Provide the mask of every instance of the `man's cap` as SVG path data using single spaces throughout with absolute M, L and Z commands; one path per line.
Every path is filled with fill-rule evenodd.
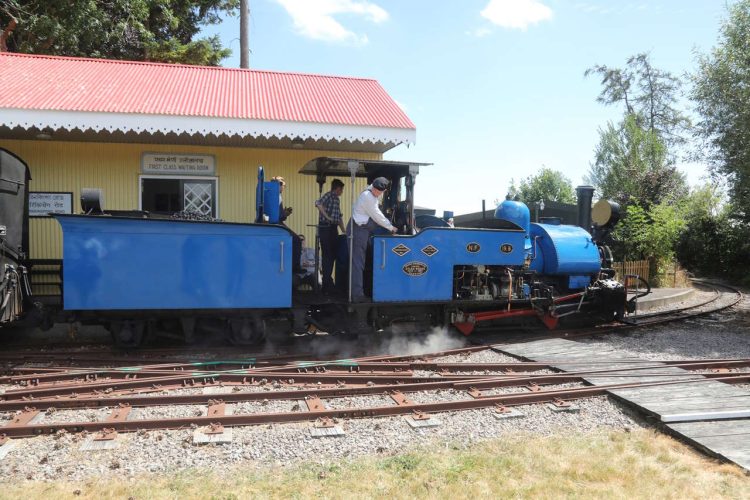
M 386 178 L 382 177 L 377 177 L 379 178 L 374 179 L 372 183 L 372 187 L 381 191 L 382 191 L 388 188 L 389 184 L 389 182 Z
M 281 176 L 276 176 L 271 179 L 273 181 L 277 181 L 279 184 L 284 185 L 286 184 L 285 179 Z

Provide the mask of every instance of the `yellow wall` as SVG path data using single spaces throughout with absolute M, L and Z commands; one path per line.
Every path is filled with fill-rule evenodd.
M 210 154 L 215 156 L 218 184 L 219 218 L 233 222 L 251 222 L 255 213 L 255 190 L 257 179 L 257 168 L 260 164 L 265 168 L 266 178 L 278 175 L 285 177 L 287 184 L 283 203 L 294 208 L 294 212 L 286 222 L 293 231 L 305 234 L 309 242 L 313 242 L 314 230 L 306 225 L 318 223 L 314 202 L 318 196 L 318 187 L 313 176 L 302 176 L 297 173 L 302 166 L 311 159 L 321 156 L 336 156 L 366 159 L 381 159 L 382 155 L 375 153 L 352 153 L 348 152 L 220 147 L 42 141 L 0 140 L 0 146 L 14 153 L 28 164 L 32 178 L 29 191 L 52 191 L 73 192 L 73 213 L 80 212 L 79 192 L 81 188 L 101 188 L 104 193 L 105 209 L 138 209 L 142 152 L 165 152 L 175 154 Z M 61 234 L 58 223 L 52 218 L 32 218 L 30 225 L 31 259 L 61 258 Z M 345 180 L 346 186 L 341 203 L 346 222 L 350 214 L 349 182 Z M 358 180 L 357 190 L 364 188 L 364 180 Z M 329 190 L 330 179 L 324 190 Z

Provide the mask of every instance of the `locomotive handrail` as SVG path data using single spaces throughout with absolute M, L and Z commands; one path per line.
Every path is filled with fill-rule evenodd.
M 381 265 L 381 269 L 385 269 L 386 265 L 386 244 L 385 240 L 381 240 L 382 254 Z
M 283 273 L 284 271 L 284 242 L 280 240 L 280 257 L 281 255 L 280 262 L 280 272 Z

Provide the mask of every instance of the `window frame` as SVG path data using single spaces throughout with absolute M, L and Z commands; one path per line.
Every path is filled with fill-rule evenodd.
M 219 178 L 218 176 L 200 176 L 164 175 L 144 174 L 140 174 L 138 181 L 138 204 L 139 210 L 143 210 L 142 201 L 143 203 L 143 180 L 148 179 L 154 179 L 191 180 L 207 180 L 215 182 L 215 214 L 213 217 L 217 219 L 220 218 L 219 193 L 220 193 Z

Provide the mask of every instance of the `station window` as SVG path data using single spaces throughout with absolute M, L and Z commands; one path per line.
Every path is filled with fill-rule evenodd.
M 218 218 L 217 178 L 195 177 L 183 177 L 179 178 L 163 176 L 157 176 L 151 177 L 141 176 L 141 209 L 153 213 L 167 215 L 182 211 L 190 211 Z

